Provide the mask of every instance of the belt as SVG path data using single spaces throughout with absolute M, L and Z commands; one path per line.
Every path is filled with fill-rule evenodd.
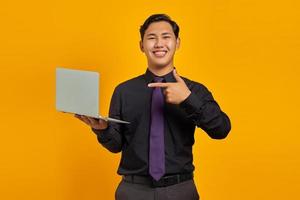
M 163 176 L 162 178 L 157 181 L 150 176 L 129 175 L 123 175 L 123 179 L 125 182 L 148 185 L 152 187 L 164 187 L 173 185 L 189 180 L 193 179 L 193 173 L 188 173 L 186 174 L 179 174 Z

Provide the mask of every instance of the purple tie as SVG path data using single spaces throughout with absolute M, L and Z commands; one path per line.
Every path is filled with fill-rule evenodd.
M 157 87 L 153 89 L 152 97 L 151 112 L 151 124 L 150 131 L 149 164 L 149 172 L 152 177 L 156 180 L 158 180 L 164 175 L 165 171 L 165 162 L 164 139 L 164 108 L 163 110 L 164 104 L 164 97 L 163 95 L 160 87 Z M 154 81 L 157 82 L 162 82 L 163 78 L 159 77 L 155 77 Z

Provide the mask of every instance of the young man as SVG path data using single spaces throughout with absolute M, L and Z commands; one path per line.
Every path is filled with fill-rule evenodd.
M 130 124 L 109 123 L 84 116 L 75 116 L 91 127 L 96 134 L 99 142 L 110 151 L 115 153 L 122 152 L 118 173 L 123 176 L 115 194 L 116 200 L 152 200 L 160 199 L 165 200 L 169 199 L 176 200 L 193 200 L 200 199 L 193 180 L 194 167 L 193 162 L 192 147 L 194 143 L 194 132 L 196 126 L 202 128 L 212 139 L 222 139 L 226 137 L 231 128 L 230 120 L 226 114 L 222 111 L 210 92 L 204 85 L 179 76 L 175 69 L 173 61 L 174 55 L 180 44 L 178 25 L 165 14 L 157 14 L 149 17 L 140 28 L 141 39 L 140 44 L 141 51 L 146 55 L 148 63 L 146 73 L 122 83 L 116 87 L 111 100 L 109 116 L 130 122 Z

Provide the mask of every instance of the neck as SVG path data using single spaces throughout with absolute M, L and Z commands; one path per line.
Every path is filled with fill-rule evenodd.
M 163 76 L 171 72 L 174 68 L 173 64 L 171 63 L 172 64 L 163 67 L 157 66 L 153 66 L 149 65 L 148 68 L 154 75 L 159 76 Z

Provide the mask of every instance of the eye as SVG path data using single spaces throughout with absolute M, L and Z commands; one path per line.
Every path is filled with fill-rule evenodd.
M 170 36 L 166 36 L 162 37 L 165 39 L 172 38 Z
M 154 37 L 149 37 L 148 40 L 156 39 Z

